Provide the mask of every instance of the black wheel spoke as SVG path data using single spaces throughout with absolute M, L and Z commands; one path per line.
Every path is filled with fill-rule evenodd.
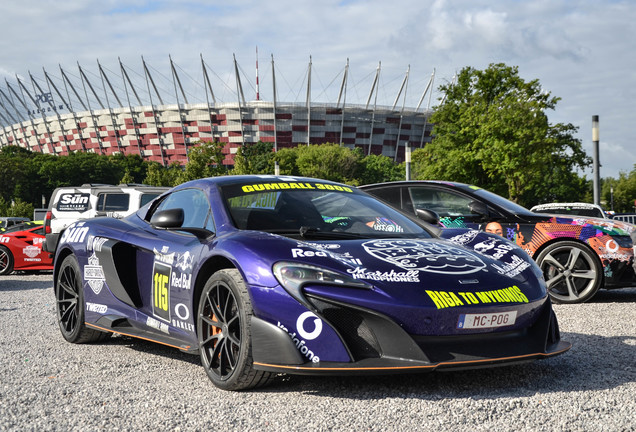
M 221 336 L 217 334 L 218 335 L 216 335 L 213 334 L 206 338 L 202 341 L 202 345 L 206 347 L 210 345 L 210 343 L 213 347 L 216 343 L 217 345 L 219 340 L 220 340 Z
M 251 387 L 263 381 L 254 379 L 254 372 L 249 351 L 249 336 L 246 338 L 246 313 L 251 313 L 251 306 L 245 285 L 236 269 L 227 269 L 219 271 L 210 277 L 201 294 L 198 312 L 198 338 L 202 362 L 210 379 L 220 388 L 237 390 Z M 267 373 L 258 371 L 259 376 Z

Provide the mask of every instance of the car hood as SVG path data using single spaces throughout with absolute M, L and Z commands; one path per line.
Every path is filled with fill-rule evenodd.
M 237 258 L 243 263 L 249 260 L 250 266 L 242 265 L 247 280 L 251 285 L 274 286 L 279 284 L 272 274 L 272 266 L 278 262 L 300 263 L 334 271 L 347 276 L 351 279 L 365 282 L 377 296 L 390 296 L 394 301 L 422 304 L 430 303 L 432 294 L 441 293 L 452 293 L 451 298 L 461 299 L 465 293 L 489 293 L 505 289 L 511 299 L 521 299 L 525 302 L 546 298 L 546 292 L 541 273 L 528 255 L 515 245 L 497 236 L 472 230 L 447 230 L 453 241 L 441 238 L 417 239 L 396 238 L 317 241 L 301 241 L 266 233 L 248 232 L 232 240 L 235 244 L 226 248 L 240 254 Z M 334 298 L 334 286 L 324 288 Z M 316 293 L 322 289 L 313 287 Z

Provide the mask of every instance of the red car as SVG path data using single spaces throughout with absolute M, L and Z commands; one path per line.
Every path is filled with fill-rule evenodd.
M 53 266 L 51 254 L 42 250 L 42 246 L 45 239 L 43 223 L 31 223 L 14 226 L 0 235 L 0 275 L 4 275 L 9 274 L 15 270 L 52 270 Z

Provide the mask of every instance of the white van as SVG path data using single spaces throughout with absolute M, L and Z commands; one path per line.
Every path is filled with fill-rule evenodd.
M 111 185 L 97 184 L 85 184 L 79 187 L 63 187 L 55 189 L 52 194 L 44 221 L 46 239 L 42 249 L 48 252 L 55 253 L 60 235 L 66 227 L 79 220 L 102 216 L 122 218 L 131 214 L 170 188 L 134 184 Z

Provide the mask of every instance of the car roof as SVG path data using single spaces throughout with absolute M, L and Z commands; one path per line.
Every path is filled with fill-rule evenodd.
M 370 184 L 359 186 L 360 190 L 361 189 L 376 187 L 383 187 L 397 185 L 429 184 L 436 185 L 442 185 L 449 186 L 457 188 L 469 188 L 473 189 L 476 188 L 481 189 L 481 188 L 467 184 L 459 182 L 448 181 L 438 180 L 404 180 L 398 181 L 385 182 Z
M 276 181 L 283 182 L 287 182 L 291 181 L 296 182 L 316 182 L 341 185 L 344 183 L 341 183 L 322 179 L 298 176 L 280 175 L 227 175 L 225 176 L 211 177 L 193 180 L 177 186 L 176 188 L 189 187 L 197 185 L 216 185 L 221 186 L 252 182 L 259 182 L 259 183 Z M 347 185 L 349 187 L 353 186 Z

